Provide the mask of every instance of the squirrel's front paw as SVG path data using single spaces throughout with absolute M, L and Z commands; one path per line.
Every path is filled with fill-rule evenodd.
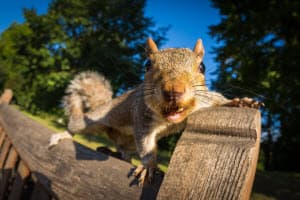
M 140 165 L 133 171 L 133 175 L 138 179 L 138 185 L 143 187 L 146 182 L 151 183 L 154 177 L 154 174 L 155 168 L 151 167 L 145 167 L 144 165 Z
M 258 109 L 263 106 L 265 106 L 263 102 L 259 102 L 252 99 L 252 98 L 245 97 L 243 98 L 235 98 L 232 100 L 227 104 L 228 106 L 239 107 L 246 107 Z

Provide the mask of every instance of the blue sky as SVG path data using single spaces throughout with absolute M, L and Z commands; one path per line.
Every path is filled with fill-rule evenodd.
M 199 37 L 203 40 L 206 53 L 204 60 L 207 67 L 207 78 L 208 82 L 213 78 L 209 73 L 215 70 L 217 65 L 214 61 L 214 55 L 212 52 L 212 47 L 217 45 L 215 41 L 208 35 L 208 26 L 210 25 L 217 24 L 221 18 L 216 9 L 212 8 L 209 0 L 148 0 L 146 4 L 145 14 L 149 17 L 152 17 L 157 27 L 167 26 L 171 27 L 167 34 L 168 39 L 162 48 L 173 47 L 179 47 L 192 48 Z M 4 31 L 12 22 L 23 22 L 22 8 L 26 7 L 29 8 L 34 7 L 40 15 L 41 14 L 47 12 L 47 8 L 50 0 L 29 0 L 25 1 L 19 0 L 12 0 L 6 1 L 2 0 L 0 8 L 0 32 Z

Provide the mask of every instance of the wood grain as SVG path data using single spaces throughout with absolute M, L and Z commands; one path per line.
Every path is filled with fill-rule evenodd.
M 159 190 L 157 199 L 249 199 L 255 173 L 260 139 L 260 114 L 258 110 L 237 108 L 216 108 L 202 110 L 189 117 L 187 127 L 179 141 L 173 154 L 167 173 Z M 32 177 L 37 184 L 37 196 L 46 194 L 58 199 L 155 199 L 160 183 L 141 188 L 131 184 L 134 180 L 127 177 L 133 166 L 127 163 L 104 154 L 92 151 L 73 141 L 67 139 L 51 149 L 47 148 L 48 142 L 53 132 L 34 121 L 26 117 L 8 105 L 1 104 L 0 109 L 0 123 L 7 135 L 1 149 L 0 161 L 5 161 L 9 149 L 12 143 L 22 160 L 26 161 Z M 45 192 L 40 195 L 38 187 L 42 187 Z
M 1 147 L 0 156 L 0 169 L 2 170 L 4 166 L 5 162 L 6 159 L 9 152 L 9 149 L 11 145 L 11 141 L 10 143 L 9 139 L 5 138 L 7 139 L 5 140 L 3 146 Z
M 79 144 L 69 140 L 63 141 L 53 148 L 49 150 L 47 147 L 50 137 L 53 132 L 32 120 L 26 117 L 14 109 L 7 105 L 0 105 L 0 122 L 9 138 L 19 154 L 22 160 L 25 160 L 33 175 L 55 198 L 63 199 L 139 199 L 143 189 L 135 185 L 131 186 L 132 179 L 127 176 L 133 166 L 128 163 L 88 149 Z M 9 146 L 9 142 L 4 144 L 5 147 Z
M 170 199 L 174 200 L 179 199 L 201 199 L 205 200 L 210 199 L 220 199 L 224 200 L 231 199 L 249 199 L 253 182 L 256 167 L 259 143 L 260 139 L 260 115 L 259 111 L 253 109 L 231 108 L 225 108 L 221 107 L 214 109 L 206 109 L 196 113 L 188 119 L 188 125 L 178 143 L 174 152 L 168 169 L 159 192 L 158 199 Z
M 6 136 L 4 132 L 4 130 L 2 130 L 1 126 L 0 129 L 0 151 L 1 149 L 1 148 Z

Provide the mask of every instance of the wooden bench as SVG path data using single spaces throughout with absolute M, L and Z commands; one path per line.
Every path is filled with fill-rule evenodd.
M 47 147 L 52 131 L 25 116 L 17 110 L 7 104 L 6 100 L 0 100 L 0 146 L 0 199 L 9 199 L 13 200 L 22 199 L 69 199 L 106 199 L 205 199 L 249 199 L 256 169 L 260 138 L 260 112 L 253 109 L 231 108 L 222 107 L 202 110 L 189 117 L 187 127 L 179 140 L 172 156 L 168 170 L 163 179 L 159 176 L 155 177 L 155 182 L 151 185 L 141 188 L 134 184 L 132 178 L 128 178 L 128 174 L 134 166 L 123 161 L 101 153 L 93 151 L 77 143 L 70 140 L 63 141 L 53 148 L 49 149 Z

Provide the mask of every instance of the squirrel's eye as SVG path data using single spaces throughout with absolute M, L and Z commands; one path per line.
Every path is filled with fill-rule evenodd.
M 151 69 L 152 64 L 150 60 L 149 59 L 145 61 L 144 66 L 147 72 L 148 71 Z
M 203 75 L 205 72 L 205 70 L 206 68 L 203 62 L 201 62 L 199 66 L 199 70 Z

